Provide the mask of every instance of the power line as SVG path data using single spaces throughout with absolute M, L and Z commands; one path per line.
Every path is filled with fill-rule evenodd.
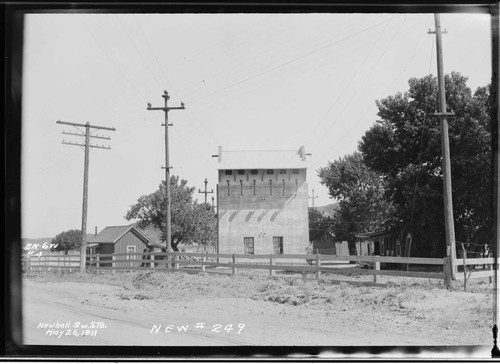
M 211 93 L 194 100 L 193 103 L 195 103 L 200 100 L 214 95 L 256 78 L 268 73 L 274 71 L 304 58 L 317 53 L 334 45 L 366 32 L 384 24 L 387 22 L 391 21 L 396 18 L 392 17 L 381 22 L 350 35 L 349 35 L 319 48 L 275 66 L 243 79 L 215 91 Z
M 100 43 L 87 26 L 82 20 L 83 19 L 79 18 L 81 22 L 89 34 L 101 50 L 111 62 L 112 64 L 122 76 L 125 81 L 134 89 L 136 90 L 138 94 L 144 98 L 146 101 L 146 98 L 144 94 L 131 82 L 122 70 L 118 66 L 114 60 L 109 54 L 104 47 L 102 47 Z

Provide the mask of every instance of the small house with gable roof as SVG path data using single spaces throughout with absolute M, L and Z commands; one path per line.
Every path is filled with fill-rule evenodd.
M 219 147 L 218 160 L 217 206 L 218 226 L 218 253 L 257 254 L 304 254 L 309 244 L 308 203 L 308 186 L 306 180 L 306 150 L 303 146 L 295 150 L 227 151 Z
M 90 254 L 105 254 L 128 253 L 140 253 L 145 251 L 160 251 L 160 246 L 151 242 L 149 238 L 133 225 L 127 225 L 123 226 L 109 226 L 104 229 L 94 237 L 87 240 L 87 249 Z M 140 262 L 118 262 L 113 266 L 138 266 Z M 130 255 L 131 260 L 141 259 L 140 255 Z M 99 261 L 111 260 L 111 257 L 101 257 Z M 107 263 L 100 263 L 100 266 L 111 266 L 111 262 Z M 127 256 L 122 256 L 119 260 L 124 260 Z

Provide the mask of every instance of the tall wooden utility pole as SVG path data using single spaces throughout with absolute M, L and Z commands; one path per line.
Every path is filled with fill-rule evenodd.
M 168 102 L 169 98 L 168 92 L 164 90 L 164 94 L 162 96 L 164 99 L 164 107 L 152 107 L 150 103 L 148 103 L 148 110 L 160 110 L 164 111 L 165 117 L 165 122 L 161 125 L 165 127 L 165 167 L 166 203 L 165 209 L 166 221 L 165 233 L 166 239 L 166 246 L 167 252 L 172 252 L 171 243 L 171 214 L 170 173 L 171 166 L 169 160 L 169 152 L 168 131 L 168 127 L 173 125 L 168 123 L 168 113 L 170 110 L 185 109 L 185 105 L 181 102 L 181 107 L 168 107 Z
M 442 40 L 441 35 L 442 33 L 439 14 L 434 14 L 436 30 L 427 32 L 430 34 L 436 34 L 437 68 L 439 92 L 439 102 L 440 110 L 434 114 L 440 117 L 442 156 L 443 180 L 444 209 L 445 221 L 445 227 L 447 251 L 447 256 L 451 258 L 452 262 L 456 259 L 455 232 L 454 225 L 452 196 L 451 173 L 451 169 L 449 145 L 448 128 L 447 116 L 455 114 L 447 112 L 446 101 L 445 87 L 443 69 Z M 455 280 L 456 269 L 453 263 L 451 266 L 451 279 Z
M 205 187 L 204 191 L 201 191 L 200 188 L 198 193 L 203 193 L 205 196 L 205 205 L 207 202 L 207 194 L 213 193 L 213 188 L 211 191 L 207 191 L 207 185 L 208 181 L 206 177 L 204 181 Z M 212 201 L 212 206 L 213 204 L 213 199 Z
M 80 271 L 85 273 L 86 259 L 86 245 L 87 214 L 88 192 L 88 180 L 89 158 L 89 152 L 90 148 L 111 149 L 110 147 L 101 146 L 90 144 L 90 138 L 93 138 L 110 140 L 110 137 L 95 135 L 91 135 L 90 129 L 97 129 L 115 131 L 115 128 L 106 127 L 91 125 L 88 121 L 86 124 L 82 124 L 60 121 L 55 122 L 59 124 L 70 125 L 76 127 L 85 127 L 85 133 L 75 133 L 62 131 L 62 134 L 79 136 L 85 138 L 84 144 L 73 142 L 66 142 L 63 140 L 62 144 L 72 145 L 84 147 L 84 172 L 83 195 L 82 220 L 82 226 L 81 230 L 82 236 L 82 240 L 80 250 Z
M 497 342 L 499 324 L 500 298 L 499 287 L 498 283 L 499 277 L 499 273 L 498 269 L 500 248 L 500 158 L 499 154 L 500 140 L 500 133 L 499 129 L 500 123 L 500 83 L 499 79 L 500 73 L 500 5 L 498 2 L 491 6 L 492 11 L 491 14 L 492 48 L 492 111 L 493 140 L 492 147 L 493 152 L 494 192 L 494 201 L 493 205 L 495 228 L 494 234 L 495 238 L 493 246 L 494 260 L 494 285 L 493 330 L 494 347 L 491 351 L 492 357 L 496 357 L 500 356 L 500 351 Z
M 316 195 L 315 197 L 314 192 L 314 187 L 312 190 L 312 196 L 309 196 L 310 199 L 312 199 L 312 207 L 315 208 L 315 199 L 319 197 Z

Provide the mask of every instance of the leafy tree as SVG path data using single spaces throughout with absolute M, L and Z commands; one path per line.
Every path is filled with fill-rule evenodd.
M 441 135 L 439 118 L 433 114 L 438 108 L 438 93 L 437 78 L 430 76 L 409 79 L 409 91 L 389 96 L 377 102 L 379 120 L 362 138 L 358 147 L 367 166 L 381 175 L 387 184 L 386 198 L 395 205 L 394 220 L 398 222 L 400 235 L 405 237 L 408 232 L 413 236 L 412 254 L 420 256 L 444 256 L 446 250 L 444 225 Z M 456 114 L 448 118 L 450 147 L 453 202 L 456 240 L 464 242 L 468 241 L 480 244 L 488 240 L 491 229 L 490 203 L 492 198 L 491 171 L 492 165 L 491 142 L 491 124 L 490 87 L 479 87 L 473 95 L 466 85 L 467 78 L 459 73 L 453 72 L 445 77 L 447 105 Z
M 55 246 L 55 248 L 51 248 L 51 250 L 56 251 L 64 251 L 67 256 L 69 250 L 79 250 L 81 246 L 82 238 L 81 230 L 69 230 L 59 234 L 51 240 L 52 247 Z
M 385 198 L 385 189 L 384 182 L 380 175 L 369 168 L 364 162 L 361 153 L 355 152 L 328 164 L 328 166 L 319 170 L 319 176 L 322 184 L 327 187 L 332 198 L 339 200 L 339 209 L 333 218 L 331 229 L 337 241 L 348 241 L 351 253 L 354 253 L 354 243 L 356 234 L 385 228 L 393 210 L 392 206 Z
M 320 240 L 323 236 L 331 231 L 331 226 L 333 222 L 331 217 L 323 214 L 315 208 L 309 208 L 308 212 L 309 224 L 309 241 L 315 241 Z
M 181 180 L 176 176 L 171 176 L 170 183 L 171 205 L 171 246 L 174 251 L 178 251 L 179 244 L 184 244 L 189 245 L 195 242 L 206 246 L 214 243 L 216 236 L 216 225 L 214 213 L 209 204 L 200 204 L 193 200 L 194 187 L 187 187 L 187 180 Z M 165 182 L 161 182 L 158 190 L 151 194 L 141 196 L 138 200 L 136 204 L 131 206 L 125 217 L 127 220 L 138 219 L 138 228 L 146 228 L 151 226 L 162 232 L 161 240 L 166 241 L 165 233 L 166 215 L 165 217 L 166 194 Z

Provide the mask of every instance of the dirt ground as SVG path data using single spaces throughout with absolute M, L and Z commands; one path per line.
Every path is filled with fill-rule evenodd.
M 386 281 L 382 287 L 358 286 L 332 282 L 336 277 L 328 277 L 322 282 L 291 277 L 194 275 L 179 273 L 168 273 L 72 274 L 43 274 L 27 276 L 23 281 L 23 320 L 24 344 L 31 345 L 153 346 L 359 346 L 485 346 L 473 355 L 488 357 L 493 343 L 491 331 L 493 299 L 490 284 L 478 283 L 467 292 L 445 289 L 440 282 L 436 283 L 429 280 Z

